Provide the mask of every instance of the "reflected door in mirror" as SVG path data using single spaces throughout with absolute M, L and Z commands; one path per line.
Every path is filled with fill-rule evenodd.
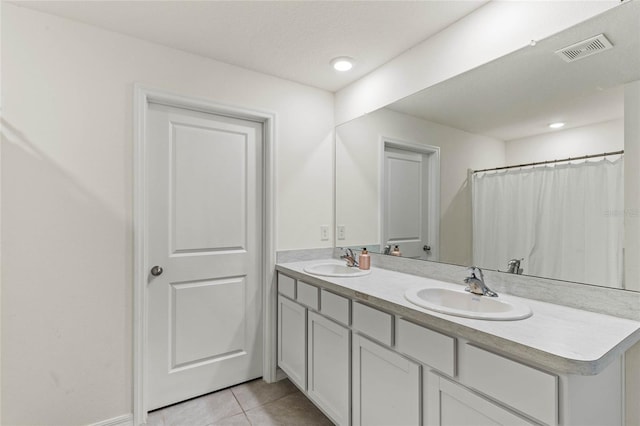
M 404 257 L 427 259 L 430 252 L 422 249 L 429 245 L 428 224 L 428 207 L 429 191 L 426 154 L 395 148 L 385 147 L 384 157 L 383 180 L 382 233 L 382 244 L 392 246 L 398 245 Z

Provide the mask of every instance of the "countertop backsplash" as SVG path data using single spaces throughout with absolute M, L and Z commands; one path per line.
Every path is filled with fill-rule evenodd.
M 510 274 L 489 270 L 483 270 L 485 281 L 488 287 L 497 292 L 571 307 L 604 314 L 640 321 L 640 292 L 636 292 L 521 275 Z M 467 273 L 467 267 L 442 263 L 425 261 L 417 261 L 413 259 L 371 253 L 371 266 L 414 275 L 436 279 L 462 285 Z M 324 248 L 320 249 L 311 249 L 278 251 L 277 256 L 277 263 L 285 263 L 318 259 L 339 258 L 342 252 L 339 248 Z

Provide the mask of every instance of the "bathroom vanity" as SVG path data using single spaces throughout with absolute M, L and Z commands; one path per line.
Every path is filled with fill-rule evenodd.
M 623 421 L 623 352 L 640 339 L 640 322 L 527 299 L 519 299 L 531 307 L 533 316 L 514 321 L 489 321 L 452 316 L 424 309 L 407 301 L 403 294 L 408 290 L 432 285 L 433 280 L 374 267 L 369 275 L 348 278 L 317 276 L 306 273 L 304 268 L 318 261 L 278 263 L 278 297 L 277 364 L 296 385 L 335 423 L 341 425 L 538 425 L 621 425 Z M 453 289 L 463 289 L 458 284 L 440 283 Z

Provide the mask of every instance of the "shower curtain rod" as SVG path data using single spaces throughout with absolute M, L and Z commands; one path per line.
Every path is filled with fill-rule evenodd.
M 509 166 L 505 166 L 493 168 L 475 170 L 471 173 L 476 173 L 488 171 L 495 171 L 508 169 L 515 168 L 525 167 L 548 164 L 563 162 L 593 158 L 600 157 L 604 157 L 612 155 L 617 155 L 624 154 L 624 150 L 618 150 L 620 151 L 607 152 L 600 154 L 586 155 L 578 157 L 571 157 L 563 159 L 555 160 L 551 160 L 536 162 L 515 165 Z

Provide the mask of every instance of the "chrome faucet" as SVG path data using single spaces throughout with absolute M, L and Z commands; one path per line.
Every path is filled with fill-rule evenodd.
M 522 274 L 523 270 L 520 266 L 522 260 L 524 260 L 523 258 L 521 259 L 517 259 L 515 258 L 508 261 L 508 273 L 517 274 Z
M 464 290 L 471 293 L 484 296 L 498 297 L 498 294 L 488 288 L 484 282 L 483 273 L 479 267 L 473 266 L 468 269 L 470 276 L 464 279 L 464 282 L 469 285 Z
M 340 256 L 340 258 L 345 260 L 347 264 L 348 267 L 355 267 L 359 266 L 357 260 L 356 256 L 351 248 L 341 248 L 344 252 L 344 254 Z

